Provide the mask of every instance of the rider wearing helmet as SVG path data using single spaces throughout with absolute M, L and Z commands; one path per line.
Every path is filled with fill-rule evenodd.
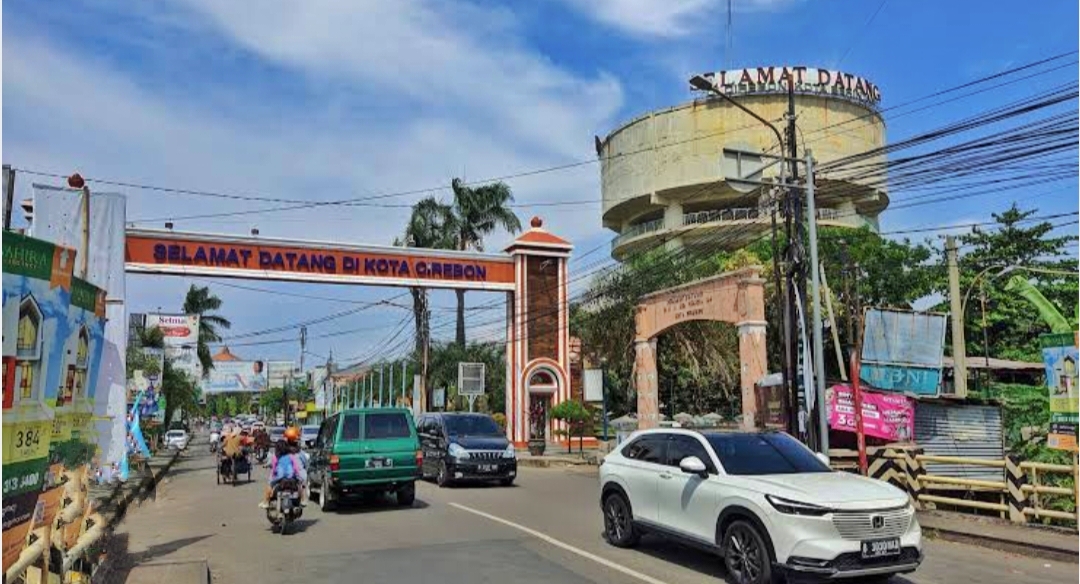
M 301 500 L 305 501 L 307 473 L 306 472 L 307 460 L 300 449 L 299 442 L 301 434 L 299 429 L 295 427 L 290 427 L 285 430 L 282 438 L 275 446 L 275 451 L 270 463 L 270 471 L 269 484 L 264 493 L 264 500 L 260 503 L 260 507 L 267 508 L 273 493 L 273 489 L 278 482 L 285 479 L 297 479 L 301 485 Z

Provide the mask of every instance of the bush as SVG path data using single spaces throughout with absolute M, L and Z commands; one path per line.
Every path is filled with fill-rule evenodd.
M 505 431 L 506 427 L 506 418 L 505 414 L 501 413 L 496 413 L 492 415 L 494 420 L 501 430 Z

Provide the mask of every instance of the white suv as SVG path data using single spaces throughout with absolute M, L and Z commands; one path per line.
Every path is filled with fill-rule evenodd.
M 836 578 L 889 575 L 914 571 L 922 561 L 921 532 L 907 494 L 887 483 L 847 473 L 833 471 L 818 456 L 789 435 L 777 432 L 721 434 L 672 429 L 635 432 L 621 447 L 606 456 L 600 466 L 601 501 L 606 537 L 611 544 L 621 547 L 634 546 L 643 532 L 657 533 L 723 556 L 730 578 L 741 584 L 765 584 L 781 573 L 813 578 Z

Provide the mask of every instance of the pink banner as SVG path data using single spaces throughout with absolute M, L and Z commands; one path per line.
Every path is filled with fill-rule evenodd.
M 863 390 L 862 395 L 862 406 L 864 431 L 866 435 L 893 441 L 902 442 L 911 440 L 914 432 L 914 401 L 906 396 L 890 393 L 878 393 Z M 854 400 L 852 388 L 847 385 L 835 385 L 827 390 L 826 397 L 829 409 L 829 422 L 832 429 L 842 431 L 855 432 Z

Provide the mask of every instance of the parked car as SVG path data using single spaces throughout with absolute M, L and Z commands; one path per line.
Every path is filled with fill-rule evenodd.
M 183 450 L 187 447 L 190 437 L 186 430 L 182 429 L 172 429 L 165 433 L 165 442 L 166 448 L 181 450 Z
M 268 434 L 270 439 L 272 443 L 276 443 L 283 438 L 285 427 L 281 426 L 273 426 L 268 429 Z
M 306 425 L 301 427 L 301 445 L 306 448 L 312 447 L 318 435 L 320 429 L 320 425 Z
M 394 493 L 400 506 L 411 506 L 415 498 L 415 482 L 420 475 L 422 456 L 411 412 L 405 408 L 375 408 L 371 409 L 350 409 L 337 413 L 323 422 L 311 450 L 310 465 L 308 474 L 313 498 L 317 497 L 320 507 L 325 511 L 332 510 L 343 497 L 367 493 Z
M 458 481 L 496 481 L 505 486 L 511 485 L 517 476 L 517 461 L 514 447 L 490 415 L 474 413 L 429 413 L 420 417 L 417 427 L 423 453 L 422 478 L 433 478 L 441 488 Z
M 728 434 L 672 429 L 656 429 L 636 433 L 602 460 L 600 468 L 601 501 L 606 539 L 617 547 L 632 547 L 645 532 L 656 533 L 722 556 L 733 581 L 748 584 L 767 584 L 778 571 L 801 578 L 839 578 L 889 575 L 914 571 L 922 561 L 921 531 L 907 494 L 888 483 L 848 473 L 833 471 L 823 460 L 792 437 L 778 432 Z

